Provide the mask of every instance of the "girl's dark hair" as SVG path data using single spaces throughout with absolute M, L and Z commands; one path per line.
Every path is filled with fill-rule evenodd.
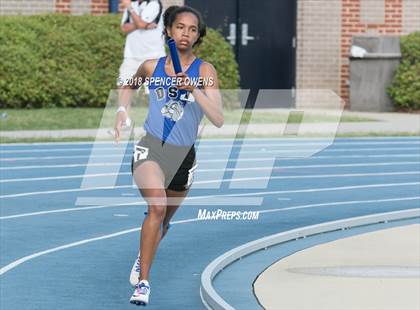
M 198 23 L 198 29 L 199 37 L 193 45 L 193 47 L 202 43 L 202 39 L 206 36 L 206 26 L 200 13 L 195 9 L 191 7 L 187 6 L 169 6 L 165 11 L 163 16 L 164 26 L 164 34 L 167 40 L 169 36 L 168 36 L 166 28 L 171 27 L 176 19 L 177 15 L 184 13 L 191 13 L 197 17 Z

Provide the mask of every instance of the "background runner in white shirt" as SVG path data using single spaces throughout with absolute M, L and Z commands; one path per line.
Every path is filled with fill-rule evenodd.
M 122 4 L 125 9 L 121 21 L 121 30 L 127 35 L 124 52 L 124 59 L 119 71 L 119 77 L 116 85 L 120 87 L 127 84 L 130 78 L 135 74 L 137 70 L 144 61 L 150 59 L 156 59 L 166 55 L 164 45 L 163 29 L 162 6 L 159 0 L 140 0 L 136 1 L 126 0 L 122 0 Z

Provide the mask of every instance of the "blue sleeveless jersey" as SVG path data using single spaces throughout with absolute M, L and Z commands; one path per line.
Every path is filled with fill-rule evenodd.
M 192 94 L 186 95 L 184 91 L 180 91 L 169 83 L 162 83 L 162 79 L 159 82 L 157 78 L 161 78 L 168 80 L 172 78 L 165 73 L 165 65 L 166 57 L 162 57 L 158 61 L 153 75 L 154 81 L 151 79 L 149 85 L 149 111 L 144 126 L 145 131 L 149 134 L 167 143 L 182 146 L 190 146 L 194 144 L 197 137 L 198 127 L 203 117 L 203 112 L 198 103 L 194 101 Z M 202 59 L 196 58 L 185 73 L 191 78 L 199 78 L 199 70 Z

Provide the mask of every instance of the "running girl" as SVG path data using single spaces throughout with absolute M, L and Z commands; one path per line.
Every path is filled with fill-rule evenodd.
M 160 241 L 167 231 L 171 219 L 187 194 L 192 183 L 194 171 L 196 167 L 194 143 L 197 137 L 198 127 L 204 114 L 216 127 L 222 127 L 224 120 L 221 96 L 219 91 L 216 71 L 212 65 L 196 57 L 193 53 L 193 47 L 200 44 L 206 33 L 206 27 L 199 12 L 187 6 L 171 6 L 165 12 L 164 17 L 165 37 L 175 39 L 183 73 L 175 74 L 172 60 L 169 56 L 154 60 L 145 61 L 134 76 L 133 80 L 172 80 L 165 78 L 176 76 L 176 85 L 149 83 L 149 111 L 144 126 L 146 134 L 136 146 L 132 162 L 133 176 L 141 194 L 148 204 L 148 213 L 143 223 L 140 238 L 140 254 L 136 261 L 140 265 L 138 277 L 130 302 L 139 305 L 148 305 L 150 292 L 149 272 Z M 121 129 L 127 118 L 127 111 L 130 101 L 131 92 L 125 92 L 128 94 L 120 99 L 115 125 L 115 140 L 119 142 Z M 205 81 L 213 81 L 200 86 L 189 82 L 201 77 Z M 134 89 L 139 85 L 127 86 Z

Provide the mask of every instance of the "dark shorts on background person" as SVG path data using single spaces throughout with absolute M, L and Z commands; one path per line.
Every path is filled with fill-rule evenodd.
M 194 145 L 185 147 L 166 143 L 163 144 L 161 140 L 147 133 L 137 144 L 134 149 L 131 167 L 132 172 L 144 162 L 147 161 L 154 161 L 160 166 L 165 176 L 165 189 L 168 189 L 176 191 L 184 191 L 189 189 L 193 181 L 193 174 L 197 167 L 195 149 Z

